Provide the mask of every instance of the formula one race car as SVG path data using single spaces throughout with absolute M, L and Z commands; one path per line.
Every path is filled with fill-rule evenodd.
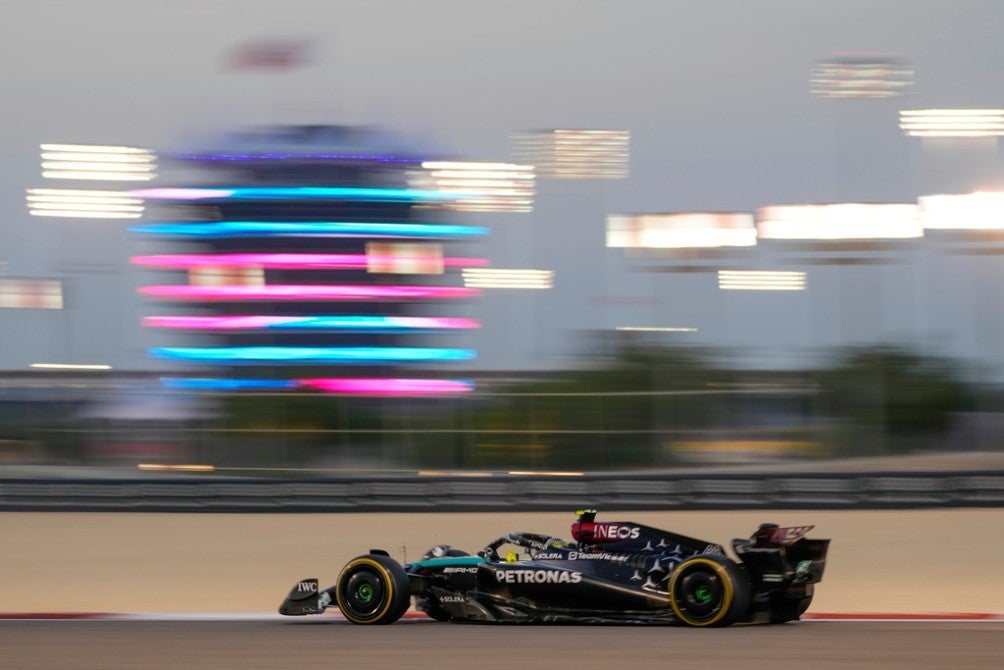
M 433 547 L 419 560 L 402 566 L 381 549 L 373 549 L 346 564 L 334 585 L 319 591 L 317 578 L 297 582 L 278 610 L 283 615 L 317 614 L 336 606 L 350 622 L 358 624 L 391 624 L 409 609 L 413 595 L 417 609 L 438 621 L 482 622 L 676 623 L 699 627 L 729 625 L 739 622 L 781 623 L 799 619 L 811 602 L 815 585 L 822 579 L 829 540 L 803 537 L 814 526 L 786 527 L 763 523 L 749 539 L 733 539 L 732 547 L 739 561 L 730 559 L 720 545 L 630 522 L 595 522 L 596 510 L 582 510 L 570 529 L 574 542 L 529 532 L 512 532 L 497 538 L 474 556 L 444 544 Z

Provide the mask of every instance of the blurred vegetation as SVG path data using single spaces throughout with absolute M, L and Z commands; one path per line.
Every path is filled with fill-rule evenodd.
M 220 394 L 209 395 L 212 416 L 164 426 L 159 424 L 111 425 L 37 412 L 31 421 L 0 421 L 0 439 L 17 440 L 18 445 L 43 445 L 49 458 L 63 462 L 86 461 L 97 453 L 93 446 L 128 439 L 186 445 L 177 458 L 235 467 L 268 469 L 425 468 L 576 470 L 651 468 L 688 463 L 686 447 L 712 460 L 763 447 L 782 449 L 786 458 L 889 454 L 943 448 L 954 417 L 977 407 L 1004 409 L 1004 394 L 977 385 L 957 362 L 888 346 L 841 350 L 816 370 L 752 371 L 725 366 L 722 352 L 698 349 L 632 346 L 564 371 L 480 378 L 475 395 L 452 398 L 379 398 L 337 397 L 306 393 Z
M 315 464 L 319 445 L 333 463 L 390 463 L 427 468 L 536 469 L 644 468 L 685 463 L 673 446 L 682 444 L 727 447 L 764 444 L 813 445 L 796 456 L 875 455 L 938 448 L 955 413 L 973 409 L 978 392 L 954 361 L 887 346 L 839 350 L 821 369 L 778 372 L 733 369 L 720 366 L 725 357 L 709 349 L 630 347 L 575 369 L 524 376 L 523 381 L 481 380 L 473 397 L 442 399 L 367 399 L 294 394 L 283 396 L 232 396 L 225 399 L 221 408 L 230 429 L 251 430 L 242 441 L 246 455 L 282 448 L 284 463 Z
M 863 454 L 894 453 L 937 448 L 950 426 L 953 413 L 974 410 L 980 390 L 968 381 L 959 363 L 947 358 L 920 355 L 905 349 L 885 346 L 844 350 L 835 357 L 833 363 L 816 374 L 821 391 L 821 410 L 824 415 L 839 419 L 847 429 L 847 437 L 841 447 L 841 452 Z

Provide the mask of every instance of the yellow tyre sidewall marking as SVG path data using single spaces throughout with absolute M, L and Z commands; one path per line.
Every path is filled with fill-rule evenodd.
M 395 596 L 393 580 L 389 571 L 382 564 L 367 558 L 360 558 L 352 561 L 343 568 L 337 583 L 341 585 L 343 577 L 350 571 L 358 567 L 363 566 L 373 569 L 378 572 L 384 582 L 385 602 L 382 610 L 370 617 L 360 619 L 351 615 L 343 601 L 341 588 L 336 588 L 336 597 L 338 601 L 339 608 L 344 616 L 352 622 L 365 624 L 377 621 L 383 617 L 391 607 Z
M 670 602 L 673 610 L 679 619 L 689 625 L 697 627 L 710 626 L 719 622 L 729 613 L 734 597 L 734 587 L 731 579 L 724 566 L 710 559 L 704 558 L 695 558 L 686 561 L 676 568 L 670 580 L 669 589 Z M 683 572 L 680 568 L 688 568 L 695 565 L 711 566 L 723 584 L 724 594 L 721 607 L 717 615 L 712 619 L 705 621 L 694 621 L 681 611 L 677 603 L 674 592 L 678 581 Z

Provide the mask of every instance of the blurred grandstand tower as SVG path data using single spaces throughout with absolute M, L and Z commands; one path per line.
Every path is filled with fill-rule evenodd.
M 152 347 L 150 356 L 175 362 L 187 373 L 164 381 L 171 387 L 221 389 L 311 389 L 343 394 L 382 395 L 425 395 L 471 391 L 469 381 L 444 378 L 441 370 L 452 362 L 474 359 L 475 351 L 462 345 L 466 334 L 480 323 L 462 316 L 465 300 L 479 296 L 479 289 L 462 286 L 461 269 L 485 264 L 484 260 L 455 254 L 456 249 L 488 232 L 483 228 L 446 222 L 446 209 L 466 195 L 408 185 L 411 173 L 421 169 L 423 158 L 386 133 L 361 127 L 321 125 L 268 127 L 224 136 L 211 150 L 166 155 L 163 160 L 187 166 L 198 176 L 193 186 L 141 190 L 134 194 L 156 204 L 168 220 L 132 228 L 141 236 L 180 253 L 135 256 L 133 263 L 167 273 L 168 282 L 139 289 L 163 311 L 144 319 L 144 324 L 190 346 Z

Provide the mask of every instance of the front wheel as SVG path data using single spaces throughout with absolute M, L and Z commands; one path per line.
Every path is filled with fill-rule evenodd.
M 676 567 L 669 580 L 669 594 L 671 606 L 680 622 L 693 627 L 727 626 L 733 624 L 746 614 L 751 604 L 752 590 L 749 581 L 736 564 L 725 557 L 715 554 L 705 554 L 689 558 Z
M 375 553 L 354 558 L 342 569 L 336 584 L 336 601 L 343 615 L 351 622 L 357 624 L 390 624 L 401 618 L 410 605 L 410 589 L 409 580 L 403 567 L 391 558 Z

